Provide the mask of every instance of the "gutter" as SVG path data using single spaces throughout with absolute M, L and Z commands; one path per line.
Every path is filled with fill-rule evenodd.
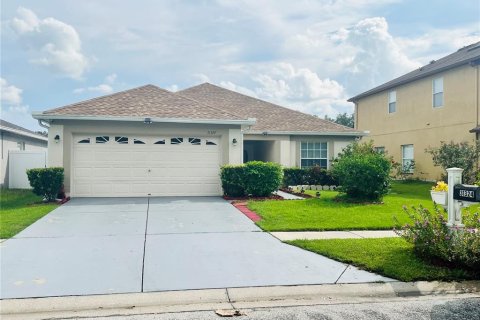
M 48 138 L 43 136 L 32 133 L 30 133 L 23 131 L 7 127 L 3 126 L 0 126 L 0 130 L 12 133 L 19 135 L 28 137 L 44 141 L 48 141 Z M 3 133 L 2 136 L 3 138 Z
M 237 125 L 253 125 L 256 123 L 256 119 L 252 118 L 241 120 L 209 119 L 197 119 L 175 118 L 144 117 L 129 117 L 107 116 L 72 115 L 56 115 L 46 114 L 39 112 L 32 113 L 32 117 L 38 120 L 80 120 L 103 121 L 114 121 L 137 122 L 146 122 L 173 123 L 200 124 L 214 124 Z
M 295 135 L 328 136 L 352 136 L 356 137 L 361 136 L 366 136 L 371 133 L 368 131 L 354 131 L 350 132 L 336 131 L 262 131 L 247 131 L 243 133 L 245 134 L 266 135 Z

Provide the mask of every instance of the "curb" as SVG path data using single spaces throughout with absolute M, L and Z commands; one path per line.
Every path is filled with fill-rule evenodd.
M 467 281 L 463 282 L 419 282 L 407 283 L 401 282 L 379 283 L 341 284 L 233 288 L 139 293 L 84 296 L 74 296 L 0 300 L 0 314 L 2 319 L 54 319 L 74 317 L 89 317 L 133 315 L 195 311 L 206 311 L 220 309 L 240 309 L 325 304 L 356 303 L 382 299 L 463 294 L 480 298 L 480 281 Z

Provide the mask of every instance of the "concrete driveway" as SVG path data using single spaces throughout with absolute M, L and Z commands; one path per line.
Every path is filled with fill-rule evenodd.
M 223 199 L 211 197 L 178 198 L 84 198 L 74 199 L 44 217 L 13 238 L 1 243 L 1 298 L 13 298 L 143 292 L 152 291 L 259 286 L 393 281 L 388 279 L 282 243 L 268 233 L 262 232 L 256 225 Z

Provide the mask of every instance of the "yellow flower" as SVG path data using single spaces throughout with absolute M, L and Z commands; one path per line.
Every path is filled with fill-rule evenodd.
M 432 191 L 433 191 L 442 192 L 440 191 L 447 192 L 448 190 L 448 184 L 442 181 L 438 181 L 436 185 L 432 187 Z

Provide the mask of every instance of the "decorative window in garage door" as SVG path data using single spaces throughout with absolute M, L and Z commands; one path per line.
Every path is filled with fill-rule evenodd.
M 128 144 L 129 138 L 124 136 L 115 136 L 115 141 L 119 144 Z
M 80 140 L 76 143 L 83 144 L 90 144 L 91 141 L 90 138 L 84 138 Z
M 188 138 L 188 142 L 193 145 L 201 145 L 201 139 L 199 138 Z
M 98 136 L 95 138 L 95 142 L 98 143 L 107 143 L 109 140 L 109 136 Z
M 171 144 L 174 145 L 182 144 L 184 140 L 182 137 L 173 137 L 175 138 L 171 138 Z
M 142 140 L 135 138 L 133 140 L 133 144 L 144 144 L 146 143 Z
M 206 141 L 206 145 L 217 145 L 218 141 L 214 139 L 207 139 Z
M 154 143 L 154 144 L 161 145 L 165 145 L 166 141 L 166 139 L 160 139 L 155 142 Z

